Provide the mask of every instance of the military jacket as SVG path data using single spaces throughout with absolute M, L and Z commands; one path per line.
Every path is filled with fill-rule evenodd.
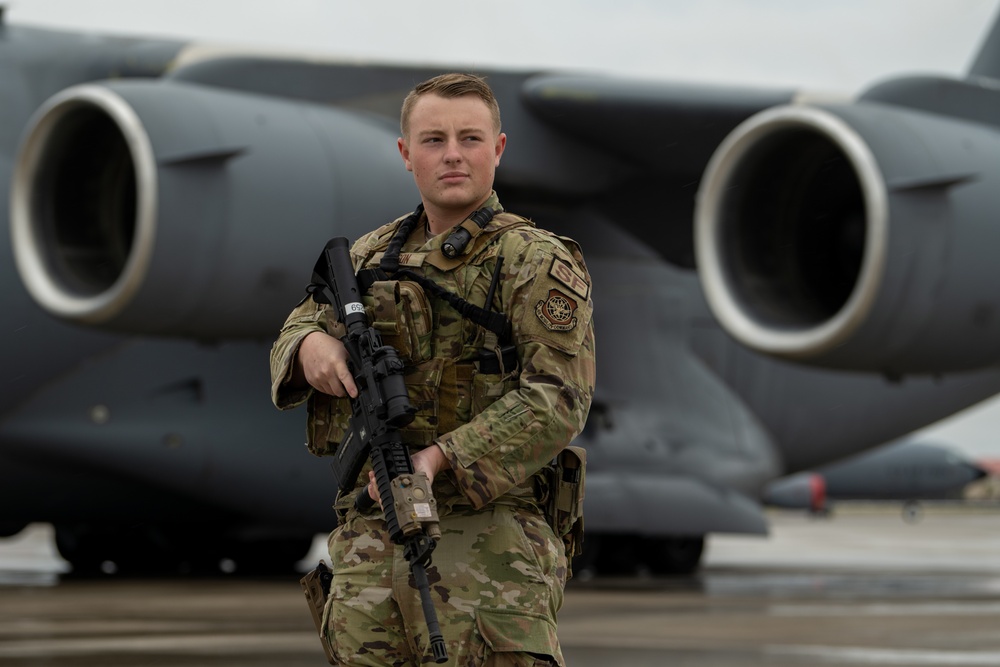
M 519 365 L 502 373 L 479 372 L 478 357 L 497 342 L 483 327 L 463 317 L 445 299 L 429 294 L 412 280 L 376 281 L 364 299 L 370 322 L 381 332 L 384 343 L 395 346 L 406 365 L 405 380 L 412 404 L 419 409 L 413 423 L 401 430 L 405 442 L 415 449 L 437 442 L 451 464 L 451 470 L 437 476 L 433 490 L 439 502 L 453 495 L 478 509 L 508 494 L 515 494 L 583 429 L 595 385 L 595 352 L 590 278 L 577 243 L 536 228 L 530 221 L 504 212 L 494 192 L 486 205 L 498 212 L 461 256 L 448 260 L 440 249 L 449 232 L 427 239 L 422 219 L 401 249 L 400 264 L 475 305 L 484 306 L 498 258 L 504 257 L 492 307 L 509 317 Z M 307 444 L 315 455 L 333 454 L 342 437 L 350 412 L 349 401 L 310 390 L 294 392 L 283 385 L 290 376 L 299 342 L 312 331 L 324 331 L 338 337 L 343 333 L 330 308 L 306 298 L 289 316 L 271 351 L 272 400 L 279 409 L 289 409 L 308 401 Z M 350 250 L 356 270 L 377 266 L 400 222 L 401 218 L 359 239 Z

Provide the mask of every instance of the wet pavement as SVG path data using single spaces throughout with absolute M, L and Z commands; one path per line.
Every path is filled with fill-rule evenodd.
M 1000 665 L 1000 511 L 927 510 L 919 523 L 905 523 L 896 511 L 879 508 L 873 511 L 849 511 L 821 521 L 790 513 L 775 515 L 770 539 L 718 535 L 710 539 L 703 569 L 696 577 L 675 579 L 640 577 L 571 582 L 560 618 L 559 632 L 568 664 L 575 666 L 701 666 Z M 321 665 L 325 662 L 295 577 L 249 580 L 232 577 L 149 581 L 124 579 L 60 580 L 58 570 L 64 566 L 51 549 L 45 528 L 37 527 L 31 535 L 0 541 L 0 545 L 0 665 L 158 666 Z

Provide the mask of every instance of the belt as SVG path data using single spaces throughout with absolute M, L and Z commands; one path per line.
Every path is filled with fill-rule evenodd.
M 548 483 L 544 468 L 520 484 L 513 487 L 506 493 L 493 500 L 491 504 L 514 506 L 542 513 L 548 494 Z M 445 516 L 453 512 L 472 509 L 472 504 L 455 485 L 450 475 L 441 473 L 434 481 L 432 489 L 438 508 L 438 516 Z M 358 511 L 354 507 L 354 499 L 367 485 L 359 485 L 348 494 L 338 499 L 334 507 L 341 520 Z M 375 514 L 379 512 L 377 506 L 370 511 Z

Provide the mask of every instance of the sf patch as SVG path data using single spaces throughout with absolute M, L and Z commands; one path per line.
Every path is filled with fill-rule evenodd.
M 557 289 L 549 289 L 548 298 L 537 303 L 535 310 L 536 315 L 546 329 L 553 331 L 569 332 L 577 326 L 576 310 L 578 302 Z
M 588 299 L 590 291 L 590 284 L 570 263 L 558 257 L 554 257 L 550 268 L 549 275 L 561 283 L 573 293 L 579 296 L 584 301 Z

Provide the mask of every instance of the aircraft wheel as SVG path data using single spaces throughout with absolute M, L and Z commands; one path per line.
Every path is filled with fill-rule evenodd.
M 289 537 L 285 538 L 238 541 L 231 541 L 225 552 L 225 570 L 241 575 L 251 574 L 256 575 L 281 574 L 292 572 L 295 564 L 307 555 L 312 545 L 312 537 Z
M 164 526 L 149 525 L 131 526 L 96 526 L 88 524 L 56 525 L 56 545 L 60 554 L 72 564 L 72 576 L 88 576 L 117 574 L 130 575 L 164 575 L 187 574 L 205 567 L 213 572 L 218 572 L 219 553 L 210 535 L 197 531 L 193 533 Z
M 128 547 L 122 541 L 119 533 L 113 530 L 84 524 L 55 525 L 55 540 L 57 549 L 62 557 L 71 563 L 73 576 L 90 576 L 115 573 L 134 555 L 123 552 L 122 547 Z
M 639 573 L 639 567 L 642 562 L 642 540 L 637 536 L 631 535 L 607 534 L 602 536 L 597 552 L 595 565 L 598 576 L 633 576 Z
M 704 536 L 693 536 L 689 537 L 674 537 L 646 538 L 643 550 L 643 561 L 653 575 L 685 575 L 692 574 L 699 566 L 704 547 Z

